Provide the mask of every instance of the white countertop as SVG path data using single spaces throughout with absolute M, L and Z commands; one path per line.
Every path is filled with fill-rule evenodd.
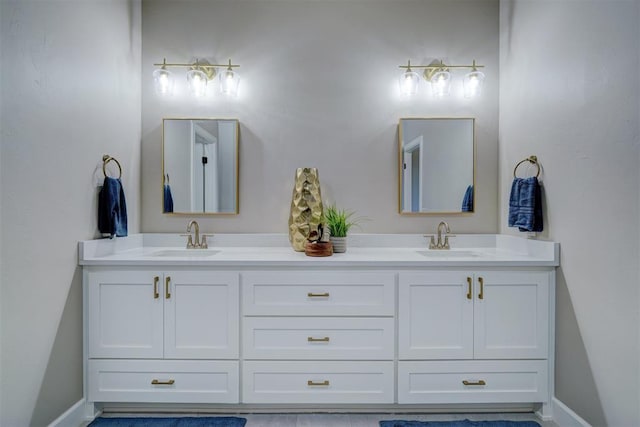
M 289 244 L 287 234 L 217 234 L 210 240 L 209 251 L 185 249 L 185 238 L 175 234 L 138 234 L 123 238 L 92 240 L 79 242 L 79 264 L 85 266 L 159 266 L 246 267 L 378 267 L 382 268 L 419 267 L 549 267 L 559 266 L 559 243 L 502 235 L 460 235 L 450 238 L 451 250 L 428 250 L 428 240 L 421 235 L 405 234 L 357 234 L 349 236 L 348 252 L 327 257 L 310 257 L 301 252 L 295 252 Z

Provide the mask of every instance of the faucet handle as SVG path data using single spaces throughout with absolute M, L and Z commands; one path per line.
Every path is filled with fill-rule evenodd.
M 429 247 L 429 249 L 437 249 L 437 245 L 435 241 L 435 236 L 433 235 L 424 235 L 424 237 L 426 237 L 430 238 Z
M 212 237 L 215 235 L 213 234 L 201 234 L 201 239 L 200 248 L 204 249 L 208 249 L 208 246 L 207 237 Z
M 449 238 L 450 237 L 456 237 L 456 235 L 454 234 L 449 234 L 445 235 L 443 246 L 443 249 L 450 249 Z
M 195 246 L 193 242 L 192 235 L 190 234 L 180 234 L 180 236 L 187 237 L 188 237 L 186 248 L 189 249 L 195 248 Z

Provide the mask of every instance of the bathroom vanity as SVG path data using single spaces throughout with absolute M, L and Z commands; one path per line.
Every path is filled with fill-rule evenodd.
M 78 254 L 84 273 L 85 397 L 89 407 L 130 403 L 147 404 L 187 404 L 240 411 L 255 408 L 427 410 L 437 408 L 532 408 L 548 419 L 553 387 L 555 269 L 559 264 L 559 244 L 499 235 L 460 235 L 451 239 L 451 250 L 429 250 L 426 238 L 416 235 L 352 235 L 348 252 L 324 258 L 313 258 L 292 250 L 285 235 L 215 235 L 208 249 L 184 249 L 184 236 L 147 234 L 109 240 L 81 241 Z

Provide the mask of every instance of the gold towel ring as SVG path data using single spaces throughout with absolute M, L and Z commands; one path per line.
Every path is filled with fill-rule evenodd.
M 105 177 L 108 177 L 106 169 L 106 166 L 109 162 L 113 160 L 117 165 L 119 170 L 119 174 L 118 179 L 120 179 L 122 175 L 122 169 L 121 165 L 118 160 L 108 155 L 103 155 L 103 173 Z
M 533 155 L 525 159 L 524 159 L 517 163 L 515 167 L 513 173 L 515 179 L 516 177 L 516 173 L 517 169 L 522 163 L 527 162 L 534 164 L 537 168 L 536 178 L 539 177 L 540 171 L 540 166 L 537 160 L 537 156 Z

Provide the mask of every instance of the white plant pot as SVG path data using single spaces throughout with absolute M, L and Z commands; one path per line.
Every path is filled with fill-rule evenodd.
M 330 239 L 333 245 L 333 252 L 336 253 L 342 253 L 346 252 L 347 248 L 347 237 L 337 237 L 331 236 Z

